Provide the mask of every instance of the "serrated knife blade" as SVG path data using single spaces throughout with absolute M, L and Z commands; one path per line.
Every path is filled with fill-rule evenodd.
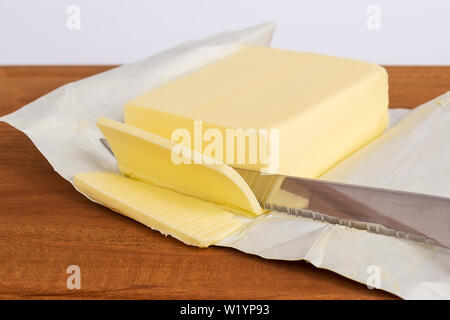
M 450 247 L 450 198 L 441 197 L 410 192 L 338 183 L 326 181 L 284 176 L 281 184 L 277 190 L 273 191 L 273 196 L 262 204 L 266 209 L 270 209 L 334 224 L 338 224 L 391 236 L 438 245 L 448 248 Z M 307 207 L 304 206 L 307 198 Z

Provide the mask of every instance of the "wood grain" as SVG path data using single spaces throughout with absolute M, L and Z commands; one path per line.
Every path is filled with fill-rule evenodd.
M 215 247 L 201 249 L 185 245 L 89 201 L 73 189 L 71 185 L 59 176 L 26 136 L 4 123 L 0 123 L 0 298 L 51 299 L 71 298 L 154 299 L 395 299 L 393 295 L 377 290 L 372 290 L 329 271 L 318 269 L 307 263 L 268 260 L 231 249 Z M 0 116 L 9 113 L 64 84 L 107 70 L 111 66 L 78 66 L 74 67 L 0 67 Z M 450 67 L 387 67 L 390 77 L 390 107 L 412 108 L 450 89 Z M 68 265 L 79 265 L 81 269 L 81 290 L 68 290 L 66 286 Z

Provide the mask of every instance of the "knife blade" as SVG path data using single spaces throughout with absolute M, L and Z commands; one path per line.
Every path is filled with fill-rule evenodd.
M 354 185 L 318 180 L 284 176 L 280 176 L 281 181 L 271 192 L 271 196 L 264 199 L 262 204 L 264 208 L 284 212 L 289 214 L 340 225 L 410 240 L 419 241 L 450 248 L 450 198 L 441 197 L 410 192 Z M 247 175 L 242 170 L 238 169 L 241 175 Z M 260 180 L 258 184 L 265 183 Z
M 259 172 L 240 168 L 235 168 L 248 184 L 264 208 L 332 224 L 336 224 L 380 234 L 450 248 L 450 198 L 403 191 L 339 183 L 327 181 L 272 174 L 263 174 Z M 100 142 L 113 154 L 107 140 L 101 137 Z

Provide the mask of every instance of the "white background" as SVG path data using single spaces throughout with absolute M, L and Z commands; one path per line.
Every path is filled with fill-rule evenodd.
M 382 64 L 413 65 L 450 65 L 450 0 L 380 0 L 376 1 L 358 0 L 314 0 L 309 1 L 287 0 L 114 0 L 0 0 L 0 64 L 115 64 L 131 62 L 188 40 L 207 36 L 223 30 L 236 29 L 267 21 L 274 21 L 277 25 L 272 46 L 301 51 L 310 51 L 362 59 Z M 71 14 L 66 11 L 73 4 L 80 9 L 80 29 L 69 29 Z M 370 9 L 374 4 L 380 13 L 375 17 Z

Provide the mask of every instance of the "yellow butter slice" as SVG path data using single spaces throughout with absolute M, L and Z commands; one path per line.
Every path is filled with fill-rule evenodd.
M 212 203 L 183 195 L 179 193 L 125 177 L 119 174 L 104 172 L 92 172 L 75 175 L 74 185 L 83 193 L 95 201 L 166 235 L 170 235 L 187 244 L 202 247 L 206 247 L 219 241 L 228 235 L 248 224 L 251 220 L 224 209 Z
M 224 134 L 227 128 L 279 129 L 279 167 L 277 173 L 308 178 L 316 178 L 361 147 L 365 145 L 382 133 L 388 122 L 388 81 L 385 69 L 372 63 L 311 53 L 303 53 L 264 47 L 248 46 L 223 59 L 134 99 L 128 102 L 125 109 L 125 122 L 171 140 L 172 131 L 184 127 L 194 136 L 194 120 L 202 120 L 204 131 L 214 127 Z M 259 161 L 255 166 L 247 162 L 243 164 L 226 162 L 234 167 L 257 169 L 263 166 Z
M 198 198 L 216 203 L 234 212 L 252 216 L 262 214 L 264 211 L 250 188 L 242 177 L 232 168 L 222 163 L 217 162 L 209 164 L 205 162 L 185 164 L 186 163 L 177 164 L 172 161 L 172 148 L 177 144 L 159 136 L 117 121 L 101 118 L 97 124 L 109 143 L 117 160 L 120 172 L 129 177 Z M 190 160 L 194 160 L 194 152 L 187 156 Z

